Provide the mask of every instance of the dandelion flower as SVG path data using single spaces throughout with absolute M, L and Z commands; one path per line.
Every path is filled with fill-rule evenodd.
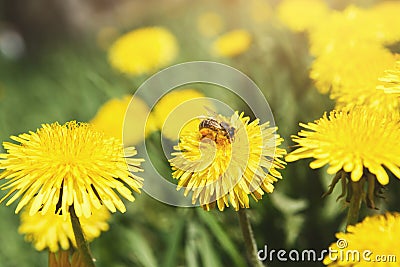
M 170 140 L 177 140 L 184 126 L 186 130 L 193 129 L 191 130 L 197 129 L 199 123 L 192 119 L 195 118 L 206 112 L 205 107 L 209 107 L 213 104 L 205 97 L 205 95 L 194 89 L 186 88 L 185 89 L 177 90 L 171 92 L 162 97 L 158 103 L 155 106 L 152 112 L 152 120 L 158 130 L 162 130 L 162 134 Z
M 388 45 L 393 44 L 400 41 L 400 28 L 397 26 L 400 25 L 400 18 L 398 14 L 400 13 L 400 1 L 381 1 L 366 11 L 371 18 L 371 22 L 373 22 L 369 31 L 373 32 L 376 38 L 380 43 L 384 45 Z
M 377 79 L 383 75 L 384 71 L 394 64 L 396 57 L 387 50 L 375 44 L 359 44 L 359 45 L 340 47 L 327 51 L 316 58 L 312 64 L 310 76 L 319 92 L 324 93 L 348 92 L 350 93 L 359 90 L 364 90 L 375 91 Z
M 347 226 L 347 233 L 336 233 L 338 241 L 330 245 L 330 251 L 336 251 L 322 261 L 326 265 L 333 267 L 339 266 L 356 267 L 399 266 L 399 262 L 397 262 L 400 257 L 399 249 L 400 223 L 400 213 L 386 213 L 386 214 L 367 217 L 361 222 L 355 225 Z M 359 251 L 358 255 L 353 252 Z
M 400 106 L 400 102 L 396 96 L 392 94 L 387 94 L 381 90 L 376 90 L 376 86 L 372 85 L 364 88 L 357 88 L 354 90 L 341 91 L 331 95 L 331 98 L 335 99 L 336 103 L 336 109 L 343 109 L 348 110 L 353 108 L 357 106 L 363 106 L 368 108 L 372 110 L 380 110 L 383 106 L 387 110 L 394 112 L 398 111 Z
M 379 87 L 379 80 L 391 79 L 395 77 L 390 75 L 389 71 L 384 70 L 395 64 L 396 56 L 388 53 L 384 53 L 377 51 L 370 51 L 370 54 L 364 54 L 364 60 L 360 60 L 357 64 L 356 60 L 352 61 L 343 69 L 347 69 L 349 66 L 353 66 L 358 69 L 352 76 L 350 71 L 343 70 L 343 79 L 337 87 L 331 91 L 330 97 L 336 101 L 336 109 L 344 109 L 349 110 L 357 106 L 363 106 L 373 110 L 380 110 L 384 106 L 386 110 L 397 113 L 400 107 L 400 101 L 394 94 L 386 94 L 385 91 L 377 90 Z M 362 63 L 366 58 L 370 61 Z M 389 83 L 382 82 L 384 85 L 388 85 Z M 387 76 L 380 78 L 386 73 Z M 352 55 L 361 55 L 357 53 L 356 53 Z M 372 57 L 371 53 L 375 53 Z
M 358 44 L 360 45 L 349 47 L 340 47 L 334 50 L 322 54 L 316 58 L 312 65 L 310 76 L 314 81 L 315 85 L 319 92 L 324 93 L 330 93 L 330 97 L 336 101 L 336 109 L 350 109 L 356 106 L 366 106 L 373 109 L 380 109 L 381 106 L 390 107 L 391 110 L 397 110 L 399 106 L 399 101 L 394 97 L 386 94 L 382 91 L 376 89 L 378 78 L 383 76 L 385 70 L 393 66 L 397 57 L 387 50 L 375 44 Z
M 108 135 L 119 139 L 123 139 L 125 145 L 135 145 L 142 141 L 145 135 L 144 130 L 147 116 L 150 111 L 147 105 L 144 101 L 137 97 L 132 98 L 130 95 L 126 95 L 121 98 L 122 99 L 116 98 L 111 99 L 101 106 L 94 118 L 90 122 L 94 127 L 95 129 L 103 132 Z M 125 122 L 125 126 L 134 125 L 136 127 L 124 127 Z M 151 133 L 148 130 L 146 134 Z
M 278 15 L 280 19 L 287 27 L 296 32 L 301 32 L 306 31 L 315 27 L 323 21 L 327 17 L 329 13 L 329 9 L 325 2 L 321 0 L 285 0 L 280 3 L 278 10 Z
M 147 27 L 134 30 L 122 36 L 116 40 L 110 48 L 109 53 L 109 61 L 114 68 L 124 73 L 135 75 L 150 74 L 171 63 L 177 55 L 178 49 L 177 41 L 175 37 L 168 29 L 161 27 Z
M 142 185 L 142 178 L 138 177 L 129 171 L 136 172 L 140 170 L 139 165 L 142 160 L 130 158 L 136 154 L 135 148 L 128 148 L 124 150 L 120 141 L 96 131 L 88 124 L 72 121 L 61 125 L 57 123 L 45 124 L 35 132 L 24 133 L 10 138 L 18 143 L 3 142 L 3 146 L 7 153 L 0 155 L 0 169 L 4 169 L 0 175 L 0 179 L 9 180 L 1 186 L 1 190 L 10 190 L 0 201 L 4 200 L 12 196 L 5 205 L 9 205 L 21 197 L 15 211 L 17 213 L 33 199 L 32 205 L 29 209 L 29 214 L 34 215 L 39 212 L 44 215 L 48 212 L 60 214 L 67 216 L 69 207 L 73 207 L 78 217 L 87 217 L 91 216 L 93 209 L 99 209 L 103 204 L 113 213 L 117 209 L 123 213 L 127 209 L 116 191 L 122 196 L 130 201 L 134 200 L 131 189 L 139 193 Z M 53 209 L 55 203 L 57 210 Z
M 309 165 L 314 169 L 329 164 L 328 173 L 333 174 L 343 170 L 350 175 L 352 181 L 356 182 L 360 180 L 366 171 L 374 175 L 381 185 L 385 185 L 389 182 L 389 178 L 385 168 L 389 170 L 400 179 L 400 146 L 397 144 L 400 139 L 400 130 L 399 117 L 384 111 L 379 112 L 365 108 L 356 108 L 348 112 L 346 111 L 333 111 L 312 123 L 305 124 L 301 123 L 299 125 L 306 129 L 300 131 L 297 136 L 292 137 L 293 141 L 297 144 L 298 148 L 286 156 L 286 161 L 290 162 L 305 158 L 315 158 Z
M 394 94 L 398 96 L 400 96 L 400 61 L 397 61 L 396 64 L 395 68 L 391 69 L 385 71 L 385 75 L 382 77 L 378 79 L 381 83 L 377 86 L 377 90 L 378 89 L 384 90 L 384 92 L 390 94 Z
M 213 37 L 219 34 L 222 30 L 224 26 L 224 22 L 222 18 L 218 13 L 214 12 L 206 12 L 204 13 L 203 13 L 198 17 L 197 24 L 198 29 L 201 34 L 206 37 Z
M 222 57 L 234 57 L 239 55 L 247 51 L 251 45 L 252 37 L 250 33 L 246 30 L 242 29 L 236 29 L 238 30 L 233 30 L 222 35 L 216 39 L 212 46 L 212 50 L 215 55 Z
M 237 112 L 229 118 L 218 115 L 220 125 L 229 125 L 230 129 L 225 132 L 210 131 L 206 128 L 181 135 L 179 144 L 174 148 L 177 152 L 173 153 L 174 158 L 170 160 L 173 171 L 173 178 L 179 179 L 177 190 L 185 188 L 184 195 L 187 196 L 191 191 L 193 205 L 197 202 L 205 209 L 210 211 L 216 204 L 221 212 L 230 203 L 235 210 L 242 208 L 249 208 L 249 194 L 257 201 L 262 198 L 264 192 L 271 193 L 274 189 L 273 183 L 282 177 L 278 170 L 284 168 L 284 163 L 281 159 L 286 152 L 283 148 L 277 148 L 284 140 L 276 133 L 277 127 L 269 127 L 269 123 L 259 125 L 259 119 L 249 123 L 250 119 Z
M 338 11 L 331 12 L 329 16 L 320 22 L 317 27 L 314 27 L 310 33 L 310 50 L 313 55 L 318 56 L 327 52 L 335 50 L 367 43 L 372 44 L 381 45 L 380 35 L 379 30 L 375 30 L 376 24 L 375 18 L 371 15 L 372 13 L 364 9 L 362 9 L 352 5 L 347 7 L 346 9 L 340 12 Z
M 29 210 L 25 209 L 20 215 L 21 224 L 19 228 L 19 233 L 25 235 L 25 240 L 33 243 L 34 247 L 39 251 L 47 248 L 52 252 L 56 252 L 60 250 L 68 250 L 71 244 L 76 248 L 76 243 L 74 234 L 70 220 L 65 220 L 64 217 L 54 213 L 48 213 L 44 215 L 37 213 L 31 217 L 29 214 Z M 88 218 L 82 217 L 80 221 L 87 242 L 89 242 L 98 237 L 102 231 L 106 231 L 110 228 L 107 222 L 110 216 L 109 211 L 103 205 L 99 209 L 93 208 L 91 214 Z M 55 204 L 52 204 L 52 209 L 56 209 Z

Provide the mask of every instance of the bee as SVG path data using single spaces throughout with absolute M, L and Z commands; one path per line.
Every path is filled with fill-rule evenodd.
M 207 138 L 212 140 L 216 142 L 218 144 L 223 144 L 227 141 L 230 143 L 234 140 L 235 134 L 236 129 L 233 127 L 228 123 L 224 121 L 219 121 L 215 118 L 210 118 L 205 119 L 200 122 L 199 127 L 199 131 L 202 136 L 201 139 Z

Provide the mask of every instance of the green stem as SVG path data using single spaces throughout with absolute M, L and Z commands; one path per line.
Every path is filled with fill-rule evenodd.
M 248 259 L 252 267 L 266 267 L 262 263 L 258 258 L 256 241 L 255 240 L 251 225 L 248 217 L 246 211 L 247 210 L 243 208 L 238 210 L 240 211 L 236 212 L 238 213 L 239 221 L 244 240 L 245 245 Z
M 347 224 L 346 229 L 348 225 L 353 225 L 357 223 L 358 223 L 360 206 L 361 206 L 362 194 L 362 189 L 361 187 L 362 185 L 360 181 L 356 182 L 350 181 L 351 185 L 352 194 L 351 195 L 348 212 L 347 217 Z
M 78 250 L 81 255 L 83 262 L 85 267 L 95 267 L 95 265 L 93 261 L 93 259 L 90 253 L 88 244 L 83 234 L 83 232 L 79 219 L 76 214 L 74 209 L 71 205 L 69 209 L 70 213 L 71 221 L 73 230 L 75 237 Z

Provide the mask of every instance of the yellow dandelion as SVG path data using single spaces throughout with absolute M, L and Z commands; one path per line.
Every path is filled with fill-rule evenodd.
M 130 95 L 126 95 L 121 98 L 113 98 L 102 105 L 95 116 L 90 123 L 93 125 L 95 129 L 103 132 L 107 135 L 120 139 L 123 139 L 125 145 L 135 145 L 142 141 L 145 135 L 144 129 L 146 123 L 146 119 L 150 111 L 147 105 L 144 101 L 137 97 L 132 98 Z M 147 129 L 146 134 L 151 133 L 151 129 Z M 133 124 L 136 127 L 128 127 Z
M 328 17 L 320 22 L 317 27 L 314 27 L 310 33 L 310 50 L 313 55 L 320 55 L 330 51 L 333 51 L 347 47 L 358 46 L 366 43 L 373 44 L 381 44 L 381 41 L 379 37 L 379 33 L 375 28 L 376 23 L 371 13 L 364 9 L 359 8 L 355 6 L 349 6 L 343 11 L 332 11 Z
M 396 61 L 396 66 L 392 69 L 386 70 L 384 76 L 379 78 L 380 84 L 378 84 L 377 89 L 384 90 L 384 92 L 390 94 L 394 94 L 398 96 L 400 96 L 400 61 Z
M 169 65 L 176 58 L 178 50 L 177 40 L 173 34 L 168 29 L 161 27 L 147 27 L 134 30 L 118 38 L 110 48 L 109 53 L 109 61 L 114 68 L 124 73 L 135 75 L 150 74 L 165 66 Z
M 395 95 L 391 94 L 387 94 L 381 90 L 376 90 L 376 86 L 372 85 L 371 86 L 365 87 L 356 88 L 356 90 L 341 91 L 331 95 L 331 96 L 336 102 L 335 109 L 341 109 L 348 110 L 353 108 L 357 106 L 364 106 L 372 110 L 379 110 L 383 107 L 387 110 L 394 112 L 398 111 L 400 107 L 400 101 Z
M 379 55 L 378 51 L 374 56 L 364 56 L 372 60 L 365 64 L 355 64 L 354 67 L 358 66 L 358 73 L 352 77 L 350 76 L 343 81 L 341 86 L 336 90 L 332 90 L 330 97 L 336 101 L 336 109 L 344 109 L 348 110 L 358 106 L 364 106 L 374 110 L 380 110 L 383 106 L 387 110 L 394 112 L 398 111 L 400 107 L 400 101 L 394 94 L 387 94 L 381 90 L 377 90 L 377 85 L 379 88 L 379 80 L 384 74 L 388 66 L 393 66 L 397 56 L 389 55 L 384 56 L 381 52 L 381 58 L 373 60 L 371 59 Z
M 278 147 L 284 140 L 276 133 L 277 127 L 269 127 L 269 122 L 259 125 L 259 119 L 249 123 L 250 118 L 237 113 L 228 118 L 218 115 L 218 119 L 204 119 L 199 130 L 181 135 L 179 144 L 174 148 L 177 152 L 173 153 L 174 158 L 170 160 L 173 171 L 173 177 L 179 180 L 177 190 L 185 188 L 184 195 L 192 194 L 192 201 L 194 205 L 197 201 L 204 209 L 211 210 L 216 204 L 221 212 L 230 203 L 235 210 L 242 208 L 249 208 L 249 194 L 257 201 L 262 198 L 264 192 L 271 193 L 274 189 L 273 183 L 277 181 L 281 176 L 277 169 L 283 169 L 285 164 L 281 159 L 287 151 Z
M 400 25 L 400 18 L 398 14 L 400 13 L 400 1 L 382 1 L 375 5 L 371 8 L 367 10 L 369 16 L 370 16 L 373 23 L 370 30 L 375 33 L 376 38 L 380 43 L 385 44 L 392 44 L 400 41 L 400 27 L 397 26 Z
M 67 216 L 69 207 L 73 207 L 78 217 L 89 217 L 94 209 L 99 209 L 103 204 L 113 213 L 117 209 L 124 213 L 126 209 L 124 203 L 115 191 L 130 201 L 134 200 L 131 189 L 139 193 L 142 185 L 142 178 L 130 173 L 140 171 L 139 165 L 142 160 L 131 158 L 137 153 L 134 148 L 123 149 L 121 141 L 111 137 L 107 137 L 102 133 L 96 131 L 88 124 L 72 121 L 61 125 L 57 123 L 45 124 L 35 132 L 24 133 L 10 138 L 18 143 L 3 142 L 3 146 L 7 153 L 0 155 L 0 169 L 4 169 L 0 175 L 0 179 L 9 180 L 1 186 L 1 190 L 10 190 L 0 201 L 3 201 L 13 195 L 5 205 L 9 205 L 21 197 L 15 211 L 17 213 L 33 199 L 33 203 L 29 209 L 29 214 L 34 215 L 40 211 L 40 214 L 55 213 Z M 57 211 L 51 208 L 57 203 Z
M 399 248 L 400 243 L 398 238 L 400 235 L 400 213 L 386 213 L 386 214 L 367 217 L 361 222 L 355 225 L 347 226 L 347 233 L 337 233 L 336 236 L 339 240 L 330 246 L 331 253 L 326 256 L 323 262 L 326 265 L 333 267 L 339 266 L 358 267 L 399 266 L 400 253 Z
M 279 4 L 278 11 L 278 15 L 281 21 L 290 29 L 296 32 L 300 32 L 307 31 L 315 27 L 321 23 L 321 21 L 325 20 L 329 13 L 329 9 L 325 2 L 321 0 L 284 0 Z
M 212 52 L 216 55 L 222 57 L 234 57 L 239 55 L 247 51 L 250 46 L 252 41 L 252 37 L 250 33 L 246 30 L 242 29 L 237 29 L 226 33 L 217 38 L 212 45 Z
M 310 167 L 314 169 L 329 164 L 328 173 L 333 174 L 343 170 L 350 175 L 352 181 L 357 182 L 368 172 L 376 177 L 380 184 L 385 185 L 389 182 L 389 178 L 385 168 L 389 170 L 400 179 L 400 146 L 398 146 L 398 140 L 400 140 L 400 130 L 399 117 L 383 110 L 380 112 L 371 110 L 367 108 L 356 108 L 348 112 L 346 111 L 333 111 L 312 123 L 305 124 L 299 123 L 306 130 L 301 130 L 297 136 L 292 136 L 293 141 L 297 144 L 298 148 L 286 156 L 286 161 L 290 162 L 305 158 L 314 158 L 315 160 L 310 163 Z
M 179 90 L 175 90 L 163 96 L 155 106 L 152 112 L 152 120 L 156 128 L 162 131 L 162 134 L 170 140 L 177 140 L 181 131 L 184 130 L 197 129 L 198 121 L 192 119 L 205 114 L 206 110 L 205 107 L 212 107 L 211 102 L 205 96 L 205 95 L 194 89 L 186 88 Z
M 34 247 L 39 251 L 47 249 L 52 252 L 56 252 L 60 250 L 68 250 L 71 245 L 77 247 L 71 222 L 68 218 L 66 221 L 64 217 L 54 213 L 48 213 L 44 215 L 37 213 L 32 216 L 29 213 L 29 209 L 24 209 L 20 216 L 21 224 L 18 230 L 20 234 L 25 235 L 25 240 L 29 242 L 33 243 Z M 102 231 L 107 231 L 109 228 L 107 221 L 110 217 L 109 211 L 103 205 L 99 209 L 93 208 L 90 216 L 86 218 L 82 217 L 80 221 L 86 241 L 90 242 L 94 239 L 100 236 Z M 55 204 L 52 204 L 51 209 L 56 209 Z
M 386 94 L 382 91 L 376 89 L 378 78 L 382 76 L 386 70 L 395 63 L 397 57 L 385 49 L 375 44 L 358 44 L 360 45 L 349 47 L 342 47 L 325 53 L 318 56 L 313 63 L 310 73 L 310 77 L 314 80 L 315 85 L 319 92 L 324 93 L 330 92 L 330 97 L 336 101 L 336 109 L 350 109 L 355 106 L 363 105 L 373 109 L 379 109 L 384 106 L 393 110 L 397 110 L 399 106 L 399 101 L 394 97 Z
M 213 37 L 217 35 L 223 30 L 224 26 L 224 22 L 222 18 L 218 13 L 214 12 L 205 12 L 200 15 L 197 20 L 197 24 L 198 30 L 203 36 L 208 37 Z
M 374 44 L 357 44 L 359 45 L 344 47 L 339 47 L 333 50 L 327 51 L 316 58 L 312 64 L 310 72 L 310 78 L 314 81 L 315 85 L 319 92 L 324 93 L 348 92 L 350 93 L 359 90 L 375 91 L 375 86 L 379 77 L 383 75 L 384 71 L 394 64 L 396 57 L 386 49 Z

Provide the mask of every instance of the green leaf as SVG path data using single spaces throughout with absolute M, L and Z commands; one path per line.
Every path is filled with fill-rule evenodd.
M 156 267 L 158 266 L 156 258 L 149 244 L 142 234 L 136 231 L 136 230 L 131 229 L 126 231 L 127 237 L 130 242 L 130 245 L 132 249 L 132 253 L 134 253 L 137 259 L 143 267 Z
M 304 215 L 290 215 L 285 217 L 285 221 L 286 239 L 286 244 L 291 245 L 295 242 L 300 232 L 305 221 L 305 219 Z
M 301 230 L 304 224 L 305 220 L 305 215 L 297 213 L 307 208 L 308 204 L 307 200 L 303 199 L 293 199 L 277 191 L 271 195 L 271 199 L 275 207 L 283 213 L 285 218 L 285 222 L 284 226 L 286 234 L 286 239 L 285 241 L 287 245 L 292 245 L 295 241 Z
M 188 266 L 193 267 L 197 267 L 199 266 L 198 261 L 198 252 L 196 242 L 197 242 L 196 238 L 197 238 L 194 224 L 191 223 L 187 225 L 187 243 L 185 247 L 185 258 L 187 265 Z
M 235 266 L 246 266 L 245 260 L 240 256 L 243 254 L 238 251 L 233 242 L 228 235 L 219 224 L 213 216 L 213 215 L 209 213 L 199 209 L 197 209 L 199 216 L 203 222 L 207 225 L 211 232 L 220 244 L 222 248 L 226 251 L 231 258 L 235 264 Z
M 283 194 L 278 191 L 277 191 L 273 193 L 275 194 L 271 194 L 271 199 L 275 207 L 279 210 L 284 214 L 287 215 L 294 214 L 307 208 L 308 204 L 307 200 L 303 199 L 293 199 Z
M 197 229 L 199 237 L 199 242 L 197 243 L 198 249 L 199 252 L 202 260 L 202 266 L 211 266 L 215 267 L 222 266 L 222 265 L 215 251 L 216 251 L 213 246 L 214 246 L 207 231 L 202 227 L 198 225 L 198 229 Z
M 164 255 L 163 266 L 168 267 L 174 267 L 178 265 L 177 262 L 179 250 L 179 246 L 180 242 L 182 239 L 183 232 L 186 221 L 184 220 L 178 220 L 177 223 L 172 230 L 167 241 L 168 247 Z

